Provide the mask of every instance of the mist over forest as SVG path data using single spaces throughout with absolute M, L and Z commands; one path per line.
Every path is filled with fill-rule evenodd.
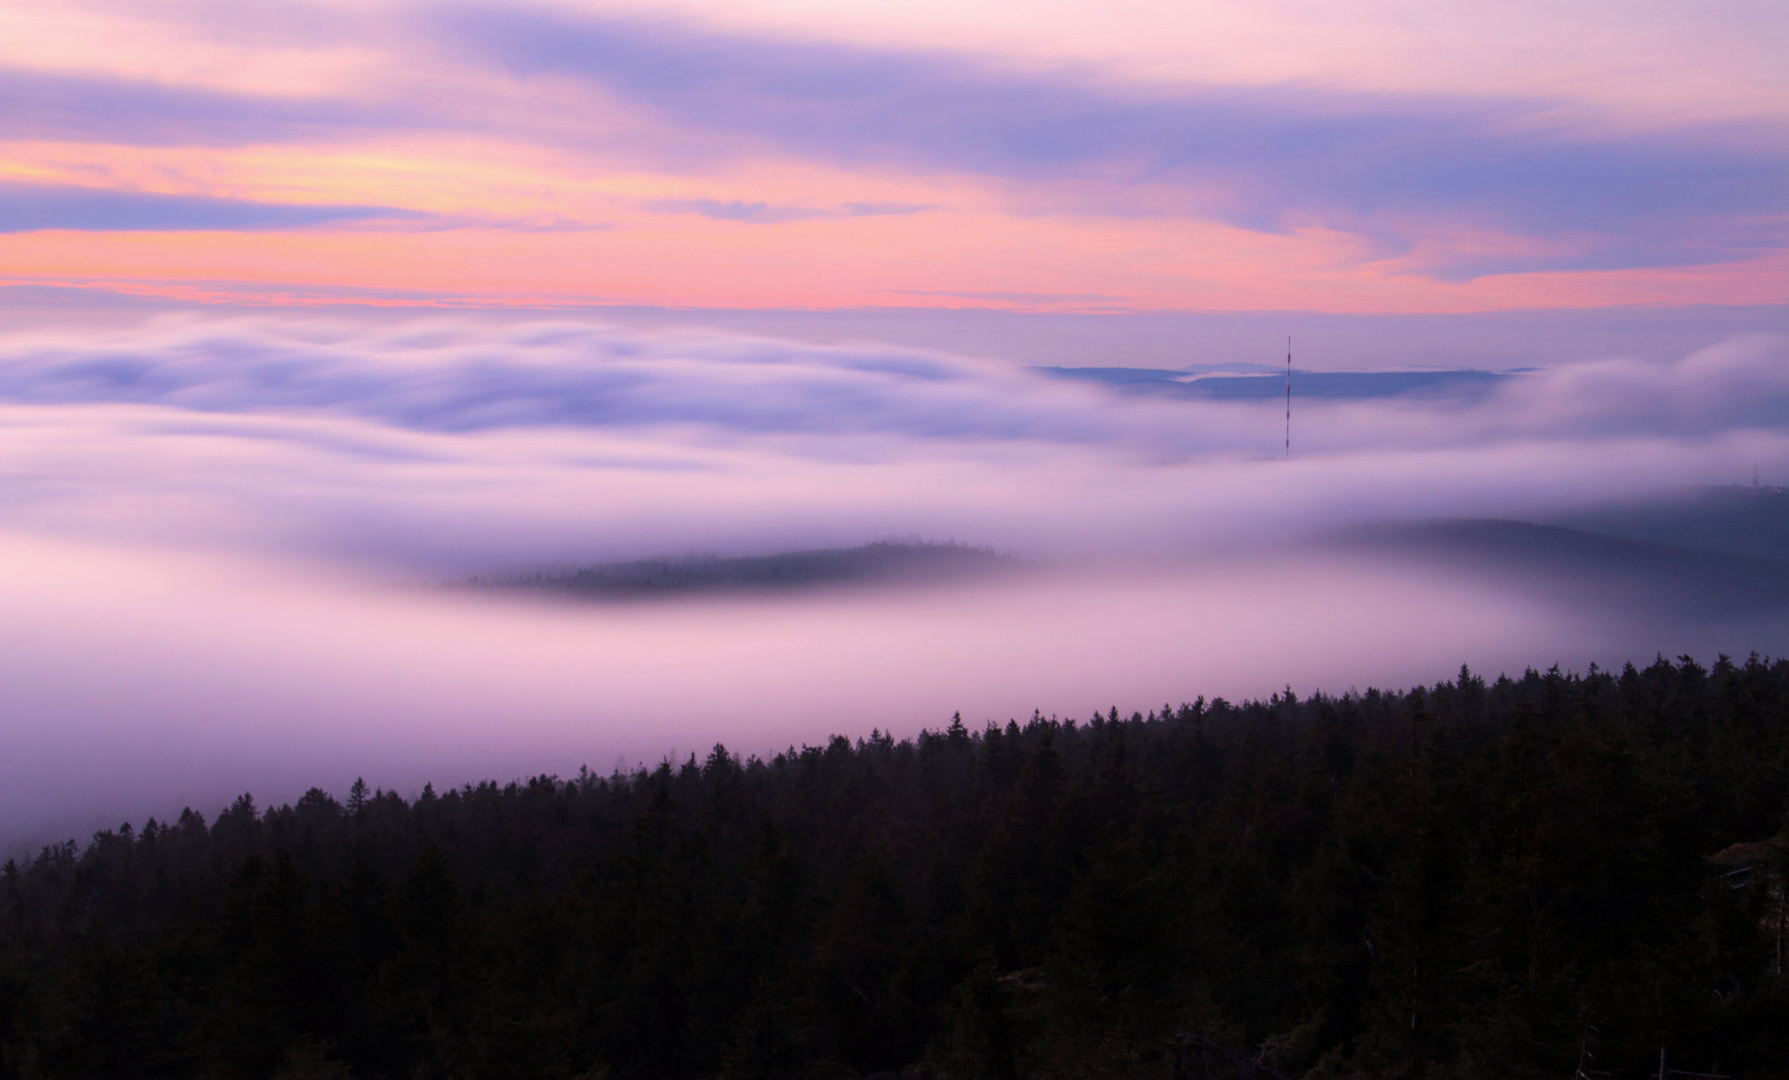
M 752 755 L 874 727 L 908 737 L 958 711 L 976 723 L 1217 694 L 1243 701 L 1292 684 L 1302 693 L 1427 683 L 1466 663 L 1488 673 L 1786 651 L 1779 603 L 1788 453 L 1780 309 L 1731 309 L 1610 317 L 1298 317 L 1322 334 L 1296 360 L 1290 456 L 1282 399 L 1138 392 L 1225 379 L 1280 381 L 1271 350 L 1242 351 L 1268 317 L 865 315 L 434 313 L 202 307 L 39 292 L 9 295 L 16 317 L 0 340 L 0 409 L 9 427 L 5 471 L 0 665 L 13 718 L 0 762 L 0 838 L 14 853 L 154 813 L 226 804 L 245 787 L 279 803 L 358 774 L 389 790 L 654 762 L 720 741 Z M 580 574 L 591 592 L 663 594 L 668 603 L 580 604 L 550 588 L 454 588 L 453 583 L 561 580 Z M 803 588 L 777 588 L 782 559 L 804 552 Z M 1356 380 L 1309 391 L 1313 370 Z M 1149 368 L 1181 333 L 1179 363 Z M 1374 364 L 1374 340 L 1401 364 Z M 1457 340 L 1479 349 L 1445 362 Z
M 7 425 L 0 584 L 0 856 L 0 1076 L 313 1077 L 1226 1077 L 1646 1075 L 1784 1076 L 1782 950 L 1789 836 L 1789 434 L 1783 334 L 1732 332 L 1683 352 L 1557 358 L 1540 349 L 1387 367 L 1350 354 L 1280 366 L 1212 351 L 1181 364 L 1044 363 L 1023 320 L 999 349 L 964 351 L 986 323 L 914 316 L 884 340 L 848 339 L 789 314 L 776 337 L 733 320 L 172 310 L 153 306 L 81 326 L 52 308 L 0 333 L 0 417 Z M 1112 347 L 1150 356 L 1161 327 L 1117 319 Z M 1392 318 L 1378 328 L 1409 351 L 1432 330 Z

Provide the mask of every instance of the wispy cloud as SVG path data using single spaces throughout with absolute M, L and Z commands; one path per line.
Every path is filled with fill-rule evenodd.
M 408 50 L 442 49 L 527 85 L 548 76 L 581 84 L 652 118 L 626 131 L 583 127 L 557 109 L 554 129 L 476 76 L 452 99 L 406 90 L 387 100 L 258 96 L 89 76 L 0 70 L 0 137 L 149 145 L 229 145 L 379 138 L 423 130 L 453 130 L 506 140 L 595 143 L 640 154 L 769 151 L 831 167 L 964 172 L 1020 185 L 1025 205 L 1124 217 L 1146 214 L 1204 218 L 1271 234 L 1316 227 L 1359 236 L 1366 256 L 1445 281 L 1547 269 L 1587 270 L 1694 265 L 1742 259 L 1789 244 L 1789 159 L 1773 139 L 1725 127 L 1620 135 L 1538 122 L 1562 103 L 1536 98 L 1363 93 L 1296 85 L 1265 89 L 1141 90 L 1083 71 L 1017 73 L 973 56 L 719 34 L 687 26 L 528 9 L 464 6 L 417 15 Z M 758 224 L 920 212 L 925 204 L 870 199 L 811 205 L 763 199 L 683 198 L 650 201 L 655 211 Z
M 1124 298 L 1110 294 L 1007 291 L 940 290 L 898 289 L 888 291 L 896 295 L 901 295 L 999 301 L 1032 304 L 1077 303 L 1103 303 L 1120 301 Z
M 0 67 L 0 138 L 8 140 L 46 140 L 144 146 L 235 146 L 253 144 L 287 144 L 384 136 L 401 131 L 452 126 L 441 112 L 412 105 L 400 106 L 347 97 L 257 95 L 121 77 L 34 71 Z
M 1673 265 L 1734 259 L 1783 243 L 1789 210 L 1789 156 L 1726 129 L 1621 136 L 1534 126 L 1560 103 L 1541 99 L 1347 93 L 1313 87 L 1169 92 L 1130 90 L 1080 74 L 1014 74 L 953 54 L 890 51 L 709 33 L 688 27 L 505 8 L 461 7 L 436 19 L 437 34 L 519 78 L 550 75 L 580 79 L 657 112 L 687 139 L 693 132 L 723 143 L 747 139 L 834 164 L 879 163 L 922 170 L 950 169 L 1036 182 L 1060 179 L 1107 182 L 1107 212 L 1135 213 L 1138 184 L 1180 193 L 1153 212 L 1205 216 L 1256 230 L 1281 231 L 1312 224 L 1383 237 L 1391 250 L 1407 249 L 1445 215 L 1460 225 L 1575 241 L 1490 258 L 1436 247 L 1423 271 L 1450 279 L 1517 270 Z M 1077 205 L 1098 210 L 1083 190 Z
M 1426 288 L 1535 272 L 1600 272 L 1740 264 L 1789 250 L 1789 152 L 1774 132 L 1735 124 L 1616 129 L 1569 99 L 1506 91 L 1375 93 L 1302 81 L 1249 87 L 1128 82 L 1117 69 L 1016 67 L 999 56 L 727 32 L 667 21 L 477 3 L 388 10 L 360 25 L 287 10 L 312 47 L 385 58 L 344 92 L 242 92 L 89 71 L 0 68 L 0 139 L 40 143 L 195 148 L 222 154 L 260 146 L 406 145 L 396 156 L 452 151 L 481 161 L 495 145 L 518 148 L 517 160 L 566 157 L 679 178 L 660 190 L 686 191 L 703 172 L 721 196 L 628 197 L 648 212 L 754 225 L 909 216 L 915 235 L 949 227 L 927 212 L 944 202 L 982 222 L 1074 221 L 1080 251 L 1107 250 L 1106 232 L 1142 218 L 1225 225 L 1244 262 L 1297 243 L 1328 274 L 1362 273 Z M 461 220 L 524 233 L 581 230 L 581 214 L 544 193 L 575 186 L 565 176 L 533 174 L 483 182 L 468 169 L 437 227 Z M 1123 292 L 1093 273 L 1084 289 L 1066 267 L 1060 296 Z M 975 192 L 972 210 L 937 192 L 961 180 Z M 768 163 L 777 182 L 764 186 L 729 174 Z M 233 25 L 218 32 L 261 48 L 273 39 Z M 156 226 L 147 207 L 119 208 L 110 216 Z M 1024 292 L 990 281 L 987 299 Z M 204 18 L 187 11 L 190 33 L 203 33 Z
M 276 203 L 195 195 L 179 195 L 61 185 L 0 182 L 0 234 L 48 230 L 116 231 L 268 230 L 302 228 L 316 225 L 378 222 L 416 224 L 431 221 L 434 215 L 390 207 L 343 205 Z
M 835 219 L 874 216 L 902 216 L 931 209 L 923 205 L 884 202 L 880 203 L 851 203 L 835 208 L 792 205 L 775 205 L 764 201 L 722 200 L 708 198 L 655 200 L 647 204 L 649 209 L 659 213 L 700 215 L 711 219 L 756 224 L 768 224 L 817 219 Z

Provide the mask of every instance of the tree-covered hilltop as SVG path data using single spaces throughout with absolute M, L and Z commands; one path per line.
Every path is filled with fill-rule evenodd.
M 849 548 L 809 549 L 754 556 L 691 555 L 595 564 L 574 569 L 472 579 L 468 586 L 485 589 L 530 590 L 587 599 L 632 600 L 729 593 L 769 593 L 832 586 L 958 582 L 1015 573 L 1027 567 L 1024 562 L 988 549 L 955 542 L 913 540 L 881 540 Z
M 0 1067 L 7 1077 L 843 1077 L 902 1072 L 947 1077 L 1172 1077 L 1239 1069 L 1207 1039 L 1287 1076 L 1644 1077 L 1666 1068 L 1743 1077 L 1789 1077 L 1789 979 L 1783 975 L 1789 746 L 1789 663 L 1684 662 L 1634 670 L 1458 680 L 1407 692 L 1187 704 L 1146 715 L 946 729 L 901 742 L 880 734 L 743 761 L 723 751 L 629 775 L 489 784 L 407 799 L 357 785 L 344 804 L 317 790 L 293 805 L 262 811 L 246 795 L 209 824 L 195 812 L 58 846 L 4 870 L 0 944 Z

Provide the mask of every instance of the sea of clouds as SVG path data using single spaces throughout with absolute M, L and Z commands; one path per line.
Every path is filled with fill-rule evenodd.
M 1153 707 L 1207 693 L 1235 697 L 1439 679 L 1466 663 L 1487 672 L 1773 645 L 1616 623 L 1549 598 L 1417 568 L 1288 546 L 1350 524 L 1441 516 L 1526 516 L 1693 484 L 1779 478 L 1789 464 L 1789 342 L 1767 334 L 1720 339 L 1674 359 L 1590 358 L 1522 371 L 1488 395 L 1305 403 L 1295 398 L 1289 459 L 1282 403 L 1166 400 L 1039 374 L 1024 358 L 871 343 L 820 344 L 717 329 L 644 329 L 596 320 L 185 312 L 85 326 L 51 321 L 0 332 L 0 690 L 0 815 L 9 845 L 191 805 L 209 811 L 246 787 L 268 802 L 354 779 L 397 788 L 643 762 L 724 743 L 754 753 L 877 727 L 904 735 L 945 722 Z M 751 553 L 912 535 L 984 544 L 1040 563 L 1036 576 L 960 587 L 603 607 L 470 597 L 435 584 L 476 573 L 688 551 Z
M 0 416 L 8 430 L 0 509 L 7 525 L 100 537 L 247 546 L 256 551 L 359 559 L 401 572 L 472 572 L 520 564 L 697 550 L 736 552 L 794 544 L 858 543 L 886 535 L 952 536 L 1036 556 L 1183 552 L 1212 541 L 1270 537 L 1388 517 L 1522 514 L 1693 483 L 1735 482 L 1789 460 L 1789 343 L 1764 333 L 1719 341 L 1670 361 L 1602 357 L 1521 372 L 1488 395 L 1307 403 L 1295 397 L 1290 461 L 1281 402 L 1168 401 L 1049 377 L 1012 358 L 971 357 L 909 346 L 814 344 L 711 330 L 641 330 L 587 321 L 496 321 L 442 316 L 394 322 L 320 316 L 164 316 L 102 332 L 50 327 L 0 334 Z

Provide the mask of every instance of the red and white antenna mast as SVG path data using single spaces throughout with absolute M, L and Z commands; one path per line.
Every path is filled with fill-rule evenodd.
M 1291 339 L 1288 335 L 1286 399 L 1286 412 L 1285 451 L 1286 459 L 1290 458 L 1290 430 L 1292 379 L 1292 362 Z

